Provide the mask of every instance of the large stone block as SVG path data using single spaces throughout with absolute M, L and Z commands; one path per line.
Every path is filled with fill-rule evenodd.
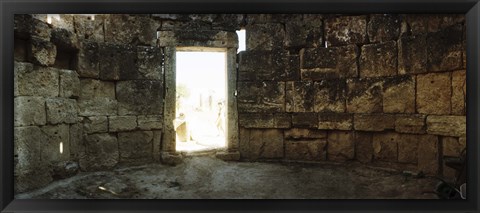
M 462 56 L 463 48 L 462 44 L 463 36 L 463 30 L 462 25 L 458 24 L 433 33 L 429 33 L 427 37 L 427 67 L 428 71 L 448 71 L 460 69 L 463 67 Z
M 46 101 L 46 108 L 47 120 L 49 124 L 68 123 L 72 124 L 77 122 L 77 113 L 78 115 L 77 101 L 73 99 L 55 98 L 47 98 Z
M 22 126 L 41 125 L 45 125 L 46 123 L 45 98 L 41 97 L 14 97 L 14 126 Z
M 451 113 L 455 115 L 465 115 L 466 113 L 466 71 L 464 70 L 462 71 L 456 71 L 452 73 L 452 92 L 451 105 L 452 103 L 451 109 Z
M 86 155 L 80 159 L 80 166 L 82 170 L 89 171 L 93 171 L 106 170 L 114 168 L 117 164 L 119 160 L 119 146 L 116 136 L 105 133 L 95 134 L 85 136 L 86 150 Z
M 134 130 L 137 126 L 137 117 L 135 116 L 110 116 L 109 119 L 109 132 L 117 132 Z
M 402 76 L 398 77 L 386 78 L 383 87 L 383 113 L 415 113 L 415 77 L 409 76 Z
M 93 116 L 112 115 L 116 115 L 117 113 L 117 104 L 118 106 L 117 100 L 115 100 L 108 98 L 102 97 L 98 97 L 100 98 L 96 98 L 87 100 L 80 100 L 76 103 L 78 103 L 79 115 L 82 116 Z
M 401 37 L 398 42 L 398 74 L 410 74 L 425 73 L 427 70 L 427 47 L 426 42 L 427 42 L 425 33 L 420 35 Z
M 397 45 L 395 41 L 392 41 L 383 43 L 363 45 L 361 49 L 360 64 L 360 77 L 372 77 L 393 76 L 397 74 Z
M 367 79 L 347 79 L 347 85 L 348 89 L 347 100 L 346 108 L 347 112 L 354 113 L 377 113 L 383 111 L 382 101 L 383 97 L 383 80 Z
M 312 140 L 290 141 L 289 140 L 285 141 L 285 158 L 289 160 L 312 161 L 322 161 L 326 160 L 327 144 L 327 140 L 317 139 Z
M 51 29 L 49 25 L 44 21 L 42 21 L 33 17 L 29 14 L 15 14 L 14 17 L 14 32 L 15 37 L 18 37 L 27 40 L 31 38 L 32 37 L 40 38 L 44 40 L 50 40 L 51 34 Z
M 355 158 L 359 161 L 363 163 L 368 163 L 372 162 L 373 156 L 373 154 L 372 133 L 366 132 L 357 131 L 356 133 L 355 131 Z
M 310 81 L 298 81 L 294 82 L 286 82 L 286 112 L 312 112 L 314 107 L 314 93 L 315 91 L 314 86 L 314 82 Z
M 94 116 L 92 117 L 86 117 L 83 121 L 83 128 L 84 132 L 88 134 L 99 133 L 104 133 L 108 131 L 108 121 L 107 116 Z
M 41 152 L 45 142 L 47 140 L 46 135 L 42 132 L 40 128 L 36 126 L 31 126 L 27 127 L 14 127 L 14 147 L 15 163 L 14 167 L 15 175 L 25 174 L 31 171 L 36 170 L 40 168 L 42 163 L 41 158 Z
M 137 49 L 137 55 L 138 59 L 137 62 L 138 70 L 138 74 L 137 79 L 142 79 L 161 80 L 163 76 L 162 75 L 162 53 L 160 48 L 154 47 L 139 46 Z
M 318 126 L 318 117 L 316 113 L 313 113 L 307 112 L 305 113 L 293 113 L 292 116 L 292 125 L 293 127 L 310 128 L 317 128 Z
M 343 16 L 339 17 L 330 18 L 325 21 L 325 34 L 326 40 L 329 45 L 338 46 L 350 44 L 362 44 L 367 42 L 367 20 L 366 16 Z
M 418 154 L 417 153 L 419 140 L 419 136 L 418 135 L 416 135 L 402 134 L 397 142 L 398 144 L 398 162 L 402 163 L 406 163 L 417 164 L 417 158 Z
M 273 50 L 283 46 L 284 36 L 285 38 L 285 32 L 283 24 L 276 24 L 271 23 L 267 24 L 246 25 L 246 42 L 247 46 L 246 49 L 249 50 L 261 49 L 264 50 Z
M 98 43 L 86 41 L 80 43 L 80 49 L 77 55 L 77 63 L 76 70 L 78 73 L 80 77 L 93 78 L 98 78 L 99 76 L 99 47 Z
M 84 132 L 83 124 L 81 123 L 75 123 L 77 124 L 70 125 L 69 135 L 70 149 L 71 160 L 78 162 L 81 156 L 85 156 L 86 150 L 86 148 L 84 140 Z
M 163 117 L 160 115 L 140 115 L 137 117 L 138 127 L 138 128 L 142 130 L 161 129 L 163 128 Z
M 294 58 L 291 58 L 286 51 L 273 51 L 255 50 L 250 51 L 243 51 L 239 53 L 239 65 L 238 70 L 239 74 L 239 81 L 260 81 L 264 80 L 269 81 L 283 80 L 287 80 L 292 78 L 294 73 L 299 71 L 298 66 L 296 69 L 292 66 L 292 70 L 287 69 L 287 65 L 289 64 L 289 60 L 294 60 Z
M 318 47 L 323 46 L 324 42 L 322 36 L 323 38 L 323 20 L 320 14 L 315 17 L 309 17 L 308 21 L 298 22 L 289 22 L 285 23 L 285 32 L 286 34 L 285 39 L 285 43 L 284 43 L 286 47 L 297 48 L 306 46 L 311 47 Z
M 58 70 L 53 68 L 39 67 L 34 68 L 31 64 L 21 63 L 15 62 L 14 75 L 14 80 L 15 95 L 22 96 L 50 96 L 57 97 L 59 94 L 59 74 Z
M 285 139 L 295 140 L 300 139 L 326 139 L 327 137 L 327 132 L 322 130 L 313 129 L 299 128 L 292 128 L 284 131 L 284 135 Z
M 58 28 L 56 28 L 52 30 L 52 35 L 51 40 L 59 50 L 64 51 L 70 51 L 68 52 L 74 51 L 78 51 L 80 44 L 76 34 L 72 31 L 67 31 L 69 30 Z
M 81 79 L 80 82 L 81 89 L 80 96 L 81 99 L 92 99 L 100 97 L 106 98 L 115 99 L 115 83 L 113 82 L 103 81 L 92 79 Z
M 140 16 L 133 16 L 126 14 L 112 14 L 107 17 L 105 21 L 105 40 L 106 42 L 122 44 L 130 44 L 154 46 L 156 41 L 156 31 L 160 26 L 160 22 L 156 22 L 148 17 Z
M 466 136 L 466 116 L 445 116 L 429 115 L 426 120 L 427 127 L 427 131 L 429 134 L 438 135 L 449 136 L 462 137 Z
M 242 26 L 243 22 L 244 16 L 243 14 L 215 14 L 217 15 L 212 23 L 212 29 L 216 29 L 230 31 L 239 30 L 240 26 Z
M 102 42 L 105 40 L 104 31 L 104 22 L 107 17 L 108 19 L 108 15 L 104 14 L 96 14 L 93 21 L 91 16 L 74 16 L 74 27 L 79 39 L 84 40 L 90 40 L 95 41 Z
M 314 83 L 315 92 L 314 101 L 314 112 L 334 112 L 338 113 L 345 112 L 346 96 L 346 85 L 345 80 L 323 80 L 319 82 Z
M 40 65 L 45 66 L 49 66 L 54 65 L 57 54 L 57 50 L 56 46 L 52 43 L 51 42 L 36 38 L 31 38 L 30 43 L 28 50 L 28 58 L 30 62 Z
M 152 153 L 154 161 L 159 162 L 160 160 L 161 155 L 162 137 L 162 131 L 160 131 L 156 130 L 158 131 L 153 131 L 153 146 Z
M 241 112 L 285 112 L 285 82 L 278 82 L 266 81 L 264 82 L 238 82 L 238 111 Z
M 124 132 L 118 133 L 118 138 L 120 154 L 120 162 L 147 162 L 153 160 L 153 132 L 149 131 L 136 131 L 132 132 Z
M 284 158 L 284 143 L 283 134 L 282 130 L 272 129 L 247 129 L 241 128 L 239 136 L 240 140 L 240 149 L 241 157 L 244 158 L 253 160 L 258 159 L 263 159 Z
M 55 28 L 59 28 L 67 30 L 71 32 L 74 32 L 74 28 L 73 19 L 74 15 L 72 14 L 52 14 L 51 23 L 51 25 Z
M 430 74 L 417 75 L 416 102 L 417 113 L 432 114 L 450 114 L 451 102 L 451 94 L 452 90 L 451 81 L 451 73 L 428 73 Z
M 383 14 L 374 14 L 370 16 L 368 21 L 367 32 L 370 42 L 381 42 L 395 40 L 398 38 L 400 31 L 400 26 L 401 24 L 399 15 Z
M 414 114 L 410 115 L 396 115 L 395 122 L 395 131 L 397 132 L 406 133 L 421 134 L 425 134 L 426 132 L 426 127 L 425 123 L 426 117 L 425 115 L 417 114 Z
M 374 134 L 372 139 L 374 159 L 379 161 L 396 162 L 398 161 L 398 142 L 400 139 L 401 135 L 397 133 L 391 132 L 384 132 L 382 133 L 376 133 Z
M 428 15 L 422 14 L 404 14 L 403 16 L 402 14 L 401 32 L 401 36 L 413 36 L 421 34 L 426 34 L 428 29 L 428 25 L 427 21 L 428 19 Z
M 120 81 L 116 83 L 116 93 L 119 106 L 118 107 L 118 111 L 119 115 L 131 115 L 154 114 L 163 113 L 163 99 L 162 95 L 163 91 L 163 86 L 160 81 L 150 80 L 133 80 L 131 81 Z
M 353 117 L 351 114 L 343 113 L 319 113 L 318 116 L 318 129 L 342 130 L 351 130 L 353 125 Z
M 292 119 L 290 115 L 285 113 L 276 113 L 272 114 L 268 113 L 263 114 L 257 113 L 242 113 L 238 115 L 239 119 L 239 125 L 245 128 L 290 128 L 292 125 Z
M 60 76 L 59 84 L 60 86 L 59 91 L 59 95 L 60 97 L 71 98 L 75 98 L 79 97 L 80 93 L 80 80 L 78 75 L 76 71 L 70 70 L 59 70 L 59 78 Z
M 168 37 L 172 34 L 166 33 L 167 41 L 162 43 L 171 45 L 182 46 L 186 47 L 203 46 L 213 47 L 220 48 L 238 48 L 238 37 L 236 33 L 232 32 L 212 30 L 206 30 L 203 26 L 202 29 L 193 29 L 196 27 L 195 24 L 200 22 L 193 22 L 191 23 L 187 22 L 187 25 L 180 30 L 175 30 L 173 39 Z M 201 33 L 197 32 L 201 31 Z
M 439 167 L 439 162 L 438 143 L 438 137 L 431 135 L 424 135 L 417 138 L 418 142 L 418 151 L 417 149 L 418 157 L 418 170 L 423 172 L 428 175 L 437 175 Z
M 317 80 L 322 80 L 326 78 L 335 78 L 356 77 L 358 72 L 357 57 L 359 50 L 356 45 L 347 45 L 349 46 L 335 47 L 330 47 L 328 48 L 322 47 L 301 49 L 300 54 L 300 60 L 301 75 L 302 79 Z
M 69 125 L 63 124 L 58 125 L 48 125 L 41 127 L 41 131 L 45 134 L 46 140 L 42 141 L 41 156 L 41 160 L 48 163 L 54 164 L 61 161 L 66 161 L 70 159 Z
M 355 114 L 354 117 L 354 128 L 355 130 L 366 131 L 383 131 L 389 129 L 394 129 L 395 127 L 395 116 L 390 114 Z
M 428 32 L 437 32 L 444 29 L 455 25 L 462 24 L 465 22 L 465 15 L 463 14 L 434 14 L 432 15 L 428 15 L 426 19 L 427 21 L 428 29 L 427 27 Z
M 328 160 L 335 161 L 344 161 L 353 159 L 355 155 L 354 148 L 355 148 L 354 137 L 354 133 L 349 131 L 333 131 L 328 133 L 328 146 L 327 150 L 328 156 Z
M 443 156 L 458 157 L 460 157 L 461 153 L 464 148 L 466 148 L 466 144 L 462 143 L 458 138 L 454 137 L 442 137 L 441 141 L 442 143 L 442 152 Z
M 99 76 L 101 80 L 126 80 L 137 79 L 138 75 L 137 60 L 137 54 L 136 49 L 132 46 L 127 45 L 107 44 L 99 45 Z

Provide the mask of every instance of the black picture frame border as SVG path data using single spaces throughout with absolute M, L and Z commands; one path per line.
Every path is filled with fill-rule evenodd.
M 376 211 L 387 212 L 479 212 L 479 174 L 480 150 L 477 142 L 479 138 L 479 78 L 480 22 L 480 3 L 476 0 L 333 0 L 205 0 L 136 0 L 88 0 L 84 1 L 72 0 L 49 0 L 45 1 L 25 0 L 0 0 L 1 35 L 0 44 L 0 98 L 2 102 L 0 109 L 0 212 L 153 212 L 210 212 L 215 211 L 248 212 L 304 212 L 308 211 L 347 212 L 372 212 Z M 468 153 L 468 181 L 467 200 L 297 200 L 15 200 L 13 196 L 13 32 L 13 14 L 40 14 L 80 13 L 88 14 L 111 13 L 341 13 L 348 14 L 371 13 L 466 13 L 467 37 L 467 141 Z

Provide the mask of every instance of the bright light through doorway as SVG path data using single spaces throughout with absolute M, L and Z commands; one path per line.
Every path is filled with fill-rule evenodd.
M 176 56 L 176 113 L 176 118 L 174 121 L 174 126 L 176 133 L 176 151 L 182 151 L 189 152 L 209 150 L 222 148 L 226 146 L 225 140 L 226 128 L 226 52 L 189 52 L 177 51 Z

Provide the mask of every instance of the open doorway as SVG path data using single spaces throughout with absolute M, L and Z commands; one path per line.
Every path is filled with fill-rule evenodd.
M 227 116 L 227 109 L 226 105 L 227 101 L 226 92 L 227 88 L 226 67 L 226 52 L 222 50 L 194 49 L 180 49 L 176 50 L 176 97 L 174 127 L 176 134 L 176 150 L 183 152 L 191 152 L 221 149 L 226 147 L 227 124 L 226 120 Z

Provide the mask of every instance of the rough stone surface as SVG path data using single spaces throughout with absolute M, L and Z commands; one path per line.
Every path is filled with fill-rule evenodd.
M 83 128 L 84 132 L 88 134 L 97 133 L 104 133 L 108 131 L 108 121 L 107 116 L 94 116 L 92 117 L 86 117 L 83 121 Z
M 413 36 L 405 37 L 401 37 L 398 42 L 398 74 L 410 74 L 425 73 L 427 70 L 427 55 L 426 34 Z
M 247 129 L 241 128 L 239 136 L 240 140 L 240 151 L 242 159 L 247 159 L 251 160 L 268 158 L 266 159 L 276 158 L 280 158 L 284 157 L 284 143 L 283 134 L 281 130 L 273 129 L 257 130 L 259 129 Z
M 59 74 L 57 69 L 51 68 L 37 67 L 33 68 L 31 65 L 22 63 L 15 63 L 15 81 L 16 95 L 23 96 L 50 96 L 57 97 L 59 94 Z
M 63 124 L 58 125 L 47 125 L 41 127 L 41 131 L 45 134 L 46 140 L 42 142 L 41 157 L 41 161 L 48 163 L 55 163 L 68 160 L 70 158 L 69 129 L 69 125 Z
M 151 161 L 153 157 L 152 153 L 153 141 L 153 132 L 149 131 L 136 131 L 132 132 L 124 132 L 118 133 L 118 137 L 120 156 L 120 162 L 127 162 L 131 163 L 142 162 L 146 162 Z
M 348 113 L 375 113 L 383 111 L 382 103 L 383 89 L 383 81 L 379 80 L 369 79 L 347 79 L 347 85 L 348 89 L 346 109 Z
M 246 31 L 246 41 L 247 47 L 246 45 L 247 50 L 257 50 L 255 49 L 272 50 L 276 48 L 283 45 L 283 41 L 285 36 L 285 31 L 283 25 L 279 24 L 275 24 L 262 24 L 248 25 L 245 27 Z
M 136 44 L 147 45 L 151 46 L 155 45 L 156 37 L 156 30 L 160 27 L 160 23 L 157 23 L 147 17 L 137 16 L 132 16 L 124 14 L 112 14 L 105 22 L 105 41 L 107 42 L 125 44 Z
M 415 135 L 403 134 L 401 135 L 400 136 L 400 140 L 397 141 L 398 145 L 398 162 L 403 163 L 409 163 L 416 164 L 417 162 L 417 158 L 418 152 L 417 154 L 419 140 L 418 139 L 418 135 Z
M 386 41 L 395 40 L 398 36 L 400 32 L 400 24 L 401 24 L 399 15 L 381 14 L 373 14 L 375 15 L 370 15 L 367 28 L 367 32 L 370 42 L 382 42 Z
M 77 101 L 73 99 L 55 98 L 47 98 L 46 101 L 46 106 L 47 122 L 50 124 L 67 123 L 71 124 L 77 122 L 77 115 L 78 111 L 77 106 Z
M 428 175 L 437 175 L 439 167 L 438 138 L 437 136 L 429 135 L 423 135 L 418 138 L 418 170 L 423 172 Z
M 451 105 L 452 103 L 451 109 L 451 113 L 455 115 L 465 115 L 466 113 L 466 71 L 464 70 L 462 71 L 456 71 L 452 73 L 452 94 Z
M 163 76 L 162 75 L 162 54 L 159 48 L 143 46 L 139 46 L 137 49 L 137 55 L 138 59 L 137 61 L 138 71 L 138 75 L 137 79 L 142 79 L 161 80 Z
M 30 45 L 28 51 L 28 57 L 30 62 L 40 65 L 45 66 L 50 66 L 54 64 L 55 63 L 55 59 L 57 55 L 57 50 L 56 46 L 52 43 L 48 41 L 42 40 L 43 39 L 32 38 L 30 41 Z
M 163 99 L 162 95 L 163 91 L 163 86 L 160 81 L 148 80 L 133 80 L 131 81 L 120 81 L 116 83 L 116 92 L 118 103 L 118 111 L 119 115 L 157 114 L 163 112 Z
M 318 47 L 323 46 L 323 25 L 321 17 L 315 18 L 310 18 L 308 22 L 298 23 L 300 22 L 289 22 L 285 23 L 285 34 L 286 32 L 285 41 L 285 46 L 292 48 L 296 48 L 306 46 L 314 47 Z
M 302 128 L 317 128 L 318 126 L 318 117 L 316 113 L 310 113 L 306 112 L 308 113 L 293 113 L 292 116 L 292 125 L 293 127 Z
M 397 45 L 395 41 L 388 42 L 377 44 L 370 44 L 362 46 L 361 50 L 360 63 L 360 77 L 373 77 L 392 76 L 397 74 Z
M 317 161 L 321 161 L 326 160 L 326 153 L 327 145 L 326 140 L 316 139 L 315 140 L 285 141 L 285 158 L 289 160 Z
M 326 139 L 327 137 L 327 132 L 322 130 L 313 129 L 297 128 L 291 128 L 284 131 L 284 135 L 285 139 L 295 139 L 293 140 L 300 139 Z
M 78 73 L 80 77 L 97 78 L 99 77 L 99 47 L 98 43 L 86 41 L 80 43 L 80 49 L 77 55 L 77 63 L 76 70 Z
M 326 26 L 325 29 L 326 41 L 330 44 L 334 46 L 338 46 L 350 44 L 367 43 L 367 33 L 366 31 L 367 27 L 367 23 L 366 16 L 344 16 L 342 17 L 338 17 L 327 19 L 325 22 Z
M 343 113 L 342 114 L 338 113 L 319 113 L 318 116 L 318 129 L 322 129 L 341 130 L 351 130 L 353 126 L 353 118 L 351 114 Z
M 15 166 L 14 170 L 16 175 L 25 174 L 29 172 L 37 169 L 42 164 L 41 157 L 41 153 L 43 145 L 42 142 L 46 141 L 46 135 L 42 132 L 40 128 L 36 126 L 31 126 L 27 127 L 14 127 L 14 142 Z
M 137 117 L 135 116 L 110 116 L 108 119 L 109 132 L 117 132 L 133 130 L 137 127 Z
M 46 123 L 45 98 L 41 97 L 16 97 L 14 100 L 14 126 L 24 126 L 41 125 L 45 125 Z
M 413 114 L 411 115 L 396 115 L 395 122 L 395 131 L 402 133 L 425 134 L 426 132 L 426 127 L 425 123 L 426 117 L 425 115 L 417 114 Z
M 336 112 L 338 113 L 345 112 L 346 106 L 345 108 L 346 98 L 346 85 L 344 80 L 324 80 L 319 82 L 315 82 L 314 86 L 315 90 L 314 103 L 314 112 Z
M 354 133 L 349 131 L 333 131 L 328 133 L 328 144 L 327 146 L 328 160 L 335 161 L 341 161 L 352 160 L 355 155 L 354 148 L 355 150 Z
M 401 32 L 402 37 L 409 36 L 413 36 L 427 33 L 428 28 L 427 24 L 428 15 L 420 14 L 404 14 L 406 15 L 402 15 Z
M 71 159 L 77 162 L 80 158 L 80 156 L 85 156 L 85 150 L 86 148 L 83 136 L 84 132 L 83 124 L 81 123 L 75 123 L 77 124 L 70 125 L 69 135 L 70 149 Z
M 458 157 L 459 157 L 462 151 L 465 147 L 465 144 L 462 144 L 457 137 L 442 137 L 441 141 L 442 143 L 442 152 L 443 156 Z
M 133 46 L 126 45 L 108 44 L 99 45 L 99 78 L 102 80 L 130 80 L 138 78 L 138 71 L 136 63 L 137 59 L 137 55 L 136 50 Z
M 398 142 L 400 139 L 400 134 L 392 132 L 383 132 L 381 133 L 377 133 L 373 134 L 372 143 L 373 141 L 373 150 L 374 158 L 375 160 L 391 162 L 397 162 L 398 154 L 398 150 L 397 146 Z
M 290 128 L 292 125 L 292 118 L 289 114 L 281 113 L 269 114 L 265 114 L 253 113 L 245 114 L 241 113 L 243 114 L 239 114 L 239 126 L 241 126 L 245 128 Z
M 59 95 L 60 97 L 71 98 L 75 98 L 79 97 L 80 91 L 80 80 L 78 75 L 76 71 L 70 70 L 59 70 L 59 74 L 60 78 L 59 85 L 60 86 L 59 91 Z
M 386 114 L 355 114 L 353 119 L 354 121 L 354 128 L 355 130 L 366 131 L 383 131 L 389 129 L 394 129 L 395 127 L 395 117 L 394 115 Z
M 292 77 L 292 72 L 286 69 L 288 57 L 287 51 L 276 51 L 254 50 L 250 50 L 248 51 L 243 51 L 239 53 L 239 65 L 238 70 L 239 74 L 238 81 L 256 81 L 269 80 L 267 81 L 276 80 L 286 80 Z
M 430 71 L 448 71 L 460 69 L 463 67 L 462 56 L 462 31 L 463 29 L 461 25 L 455 25 L 437 32 L 429 33 L 427 37 L 427 69 Z
M 427 130 L 427 132 L 430 134 L 448 136 L 452 136 L 461 137 L 466 135 L 466 117 L 464 116 L 443 116 L 429 115 L 426 120 Z
M 88 16 L 74 16 L 74 27 L 79 39 L 95 41 L 102 42 L 105 40 L 104 31 L 104 22 L 107 17 L 108 19 L 108 15 L 102 14 L 101 15 L 97 14 L 96 13 L 94 20 L 92 20 L 92 18 Z
M 416 103 L 417 112 L 427 114 L 449 114 L 451 105 L 451 73 L 431 73 L 430 74 L 420 75 L 417 76 Z
M 114 168 L 117 164 L 119 160 L 119 146 L 116 136 L 105 133 L 100 134 L 94 134 L 85 136 L 86 150 L 86 155 L 80 159 L 80 169 L 87 171 L 91 171 L 106 170 Z
M 109 98 L 99 97 L 101 98 L 97 98 L 89 100 L 78 100 L 79 115 L 82 116 L 91 116 L 112 115 L 116 115 L 117 113 L 117 101 Z
M 18 14 L 14 15 L 14 29 L 15 37 L 19 37 L 23 39 L 28 39 L 32 37 L 41 38 L 39 39 L 49 40 L 51 36 L 51 29 L 48 24 L 44 21 L 42 21 L 33 17 L 31 16 L 33 15 L 23 14 Z
M 65 29 L 57 28 L 56 28 L 52 30 L 52 35 L 51 40 L 58 50 L 58 52 L 63 51 L 76 51 L 78 50 L 80 45 L 76 34 L 73 33 L 73 31 L 69 31 Z
M 237 98 L 238 102 L 238 112 L 281 112 L 285 111 L 285 82 L 266 82 L 238 82 L 238 94 Z
M 299 81 L 295 82 L 286 82 L 286 112 L 313 112 L 314 101 L 313 97 L 314 93 L 314 83 L 310 81 Z
M 355 159 L 363 163 L 368 163 L 372 162 L 373 156 L 373 154 L 372 133 L 366 132 L 356 131 L 355 134 Z
M 161 129 L 163 128 L 163 117 L 160 115 L 140 115 L 137 117 L 138 127 L 138 128 L 142 130 Z
M 359 48 L 355 45 L 346 45 L 348 46 L 336 47 L 328 47 L 308 48 L 300 50 L 300 61 L 301 75 L 302 79 L 318 80 L 322 80 L 326 78 L 335 78 L 356 77 L 358 72 L 357 58 L 357 54 L 359 54 Z
M 81 79 L 80 82 L 81 87 L 80 96 L 81 99 L 92 99 L 100 97 L 106 98 L 115 99 L 115 85 L 113 82 L 103 81 L 91 79 Z
M 401 77 L 397 77 L 389 78 L 385 79 L 383 86 L 383 112 L 388 113 L 415 113 L 415 78 L 410 76 L 403 76 Z

